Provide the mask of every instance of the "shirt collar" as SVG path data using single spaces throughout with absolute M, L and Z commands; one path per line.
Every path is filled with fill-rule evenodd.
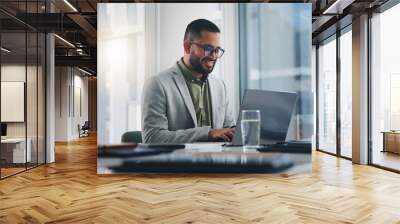
M 200 79 L 200 80 L 195 77 L 192 72 L 186 65 L 183 60 L 183 57 L 177 62 L 179 67 L 180 67 L 183 74 L 183 75 L 187 81 L 192 82 L 204 82 L 206 81 L 208 76 L 204 76 L 207 78 L 203 79 Z

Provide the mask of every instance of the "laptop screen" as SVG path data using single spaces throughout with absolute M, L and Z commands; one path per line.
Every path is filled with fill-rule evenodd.
M 295 93 L 260 90 L 250 90 L 250 89 L 245 92 L 240 109 L 240 111 L 245 110 L 260 110 L 261 121 L 260 134 L 260 144 L 272 144 L 285 141 L 290 123 L 293 114 L 297 99 L 297 94 Z M 238 115 L 237 126 L 234 137 L 232 141 L 232 145 L 242 145 L 241 132 L 241 113 Z

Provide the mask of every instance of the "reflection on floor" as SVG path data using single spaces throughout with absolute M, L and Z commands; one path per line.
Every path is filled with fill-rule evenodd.
M 373 164 L 374 164 L 386 167 L 400 171 L 400 155 L 395 153 L 387 152 L 375 151 L 373 155 Z
M 26 166 L 29 170 L 31 167 L 35 167 L 37 166 L 36 163 L 29 163 L 25 166 L 25 164 L 16 164 L 18 165 L 12 164 L 2 164 L 2 167 L 0 171 L 1 175 L 1 178 L 4 178 L 11 175 L 27 170 L 26 169 Z
M 352 149 L 350 148 L 342 147 L 341 150 L 341 155 L 348 158 L 352 158 Z
M 11 175 L 25 170 L 25 167 L 21 168 L 1 168 L 1 178 L 3 178 Z
M 205 174 L 167 175 L 97 175 L 96 170 L 97 152 L 95 136 L 64 144 L 56 144 L 56 162 L 42 166 L 0 181 L 0 223 L 181 223 L 392 223 L 397 223 L 400 219 L 400 200 L 393 200 L 400 197 L 400 175 L 395 173 L 369 166 L 353 164 L 349 161 L 319 152 L 313 152 L 313 173 L 290 176 L 277 174 L 265 175 L 258 174 L 216 175 Z

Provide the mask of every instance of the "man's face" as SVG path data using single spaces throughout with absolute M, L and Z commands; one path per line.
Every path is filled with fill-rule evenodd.
M 212 72 L 217 60 L 217 56 L 213 51 L 209 56 L 201 46 L 207 46 L 215 48 L 220 47 L 220 34 L 214 32 L 202 31 L 201 37 L 196 39 L 191 42 L 190 49 L 189 60 L 191 64 L 194 71 L 203 74 L 208 74 Z

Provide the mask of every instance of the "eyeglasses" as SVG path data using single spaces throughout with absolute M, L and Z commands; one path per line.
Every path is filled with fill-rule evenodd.
M 205 56 L 211 56 L 214 52 L 216 56 L 218 58 L 222 57 L 225 51 L 225 50 L 219 47 L 215 48 L 209 45 L 205 44 L 203 45 L 195 42 L 191 42 L 189 43 L 194 44 L 198 46 L 204 50 L 205 54 Z

